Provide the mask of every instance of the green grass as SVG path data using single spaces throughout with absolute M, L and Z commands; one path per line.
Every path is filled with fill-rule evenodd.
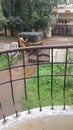
M 44 77 L 42 76 L 47 74 L 51 75 L 51 65 L 49 64 L 47 65 L 40 65 L 39 70 L 39 75 L 43 77 L 39 77 L 39 85 L 40 101 L 42 106 L 47 106 L 51 105 L 51 76 Z M 31 78 L 33 79 L 27 80 L 27 86 L 26 91 L 27 89 L 27 95 L 28 103 L 30 107 L 30 108 L 34 108 L 39 107 L 38 96 L 38 83 L 36 78 Z M 64 102 L 63 97 L 63 93 L 64 81 L 64 77 L 62 76 L 53 76 L 53 83 L 52 81 L 53 87 L 53 101 L 54 105 L 63 105 Z M 73 76 L 67 76 L 66 79 L 66 105 L 73 105 Z M 61 65 L 56 64 L 56 65 L 53 66 L 53 74 L 64 74 L 65 69 L 63 64 Z M 0 69 L 5 68 L 8 66 L 8 62 L 7 57 L 6 55 L 0 55 Z M 73 66 L 72 64 L 68 64 L 70 65 L 67 65 L 67 74 L 73 74 Z M 22 100 L 23 106 L 26 111 L 27 108 L 26 101 L 24 95 L 22 95 Z M 22 54 L 20 52 L 19 59 L 23 58 L 22 57 Z M 34 75 L 38 76 L 37 75 L 37 73 L 36 71 Z M 72 61 L 72 59 L 69 60 Z
M 43 106 L 47 106 L 51 105 L 51 77 L 49 76 L 50 77 L 40 77 L 39 80 L 40 97 L 41 105 Z M 53 101 L 54 105 L 62 105 L 64 104 L 63 95 L 64 80 L 64 76 L 53 76 Z M 34 108 L 39 107 L 38 98 L 38 93 L 37 95 L 38 89 L 37 79 L 33 78 L 34 79 L 30 79 L 27 83 L 27 97 L 30 108 Z M 67 76 L 66 83 L 66 105 L 73 105 L 73 78 L 69 76 L 68 78 Z M 40 65 L 39 74 L 42 76 L 45 74 L 51 74 L 51 65 Z M 53 66 L 53 73 L 56 74 L 64 74 L 64 65 L 59 65 L 57 64 Z M 22 100 L 23 106 L 26 111 L 27 108 L 26 101 L 24 96 L 23 95 Z M 68 69 L 71 68 L 69 65 L 68 68 Z M 37 75 L 37 73 L 34 74 Z M 73 68 L 73 66 L 71 67 Z
M 0 56 L 0 69 L 2 69 L 8 67 L 8 62 L 7 55 L 3 54 L 1 55 Z M 22 53 L 20 52 L 19 51 L 18 60 L 21 60 L 22 58 Z M 13 61 L 11 57 L 12 56 L 9 56 L 10 64 L 13 65 Z
M 0 55 L 0 69 L 6 68 L 8 66 L 8 62 L 7 57 L 6 55 Z

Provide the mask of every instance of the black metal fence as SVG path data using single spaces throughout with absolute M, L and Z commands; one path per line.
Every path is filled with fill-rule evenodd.
M 49 45 L 47 46 L 33 46 L 24 48 L 20 48 L 8 50 L 0 51 L 0 60 L 1 58 L 1 56 L 6 56 L 5 61 L 7 58 L 7 63 L 5 67 L 0 67 L 0 74 L 5 71 L 8 70 L 9 72 L 9 80 L 6 81 L 4 80 L 0 82 L 0 87 L 5 84 L 5 86 L 8 82 L 10 84 L 12 100 L 14 108 L 16 115 L 17 118 L 18 116 L 18 108 L 16 107 L 16 103 L 15 99 L 13 83 L 19 80 L 19 81 L 23 80 L 24 84 L 24 94 L 26 102 L 26 104 L 28 112 L 29 113 L 31 112 L 31 108 L 28 97 L 27 88 L 27 80 L 32 79 L 37 79 L 37 91 L 38 105 L 40 109 L 40 111 L 42 111 L 42 107 L 40 93 L 40 78 L 46 77 L 50 77 L 50 100 L 50 104 L 52 111 L 54 108 L 54 90 L 53 85 L 54 87 L 53 81 L 54 77 L 58 77 L 59 76 L 64 78 L 64 82 L 62 88 L 63 106 L 64 111 L 66 108 L 66 80 L 68 76 L 71 77 L 73 76 L 73 74 L 71 73 L 67 73 L 68 64 L 69 65 L 73 65 L 73 59 L 69 60 L 69 50 L 72 49 L 73 49 L 73 45 Z M 58 49 L 65 50 L 65 58 L 64 56 L 65 61 L 54 61 L 54 50 L 55 50 Z M 20 66 L 23 70 L 23 77 L 14 79 L 13 80 L 12 71 L 15 68 L 19 68 Z M 40 72 L 40 66 L 43 65 L 50 65 L 50 73 L 45 74 L 41 75 Z M 64 69 L 63 73 L 54 73 L 54 65 L 57 65 L 55 64 L 60 64 L 64 65 Z M 31 70 L 31 66 L 35 66 L 36 68 L 36 75 L 32 74 L 28 76 L 27 75 L 26 67 L 29 67 L 29 65 Z M 6 119 L 5 114 L 3 110 L 1 98 L 0 101 L 0 106 L 1 114 L 4 120 L 5 123 L 6 121 Z M 15 63 L 13 62 L 15 57 L 13 55 L 9 55 L 15 52 L 16 52 L 17 55 L 16 58 L 17 59 Z M 21 64 L 17 63 L 20 59 L 21 60 Z M 59 60 L 61 56 L 62 58 L 62 55 L 60 55 L 59 58 Z M 49 90 L 45 90 L 48 91 L 49 91 Z M 27 50 L 27 54 L 26 52 Z M 34 57 L 35 55 L 35 59 Z M 1 62 L 0 64 L 2 64 Z M 56 58 L 57 60 L 57 57 Z M 1 60 L 0 61 L 2 62 Z
M 53 25 L 52 33 L 53 35 L 60 36 L 73 36 L 72 30 L 73 26 L 72 25 L 62 24 L 58 24 L 54 26 Z

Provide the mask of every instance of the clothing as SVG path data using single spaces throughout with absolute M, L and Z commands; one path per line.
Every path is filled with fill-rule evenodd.
M 26 47 L 27 45 L 27 40 L 26 39 L 24 40 L 22 36 L 20 39 L 19 39 L 21 43 L 25 44 Z
M 25 43 L 24 39 L 21 37 L 20 40 L 22 43 Z

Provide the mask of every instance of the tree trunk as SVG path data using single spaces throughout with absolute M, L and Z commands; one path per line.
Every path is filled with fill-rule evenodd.
M 14 36 L 14 30 L 12 26 L 11 29 L 11 36 Z
M 5 25 L 4 30 L 5 32 L 5 36 L 7 36 L 7 27 Z

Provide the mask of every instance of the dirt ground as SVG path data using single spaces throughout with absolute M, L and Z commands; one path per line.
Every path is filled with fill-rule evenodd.
M 15 113 L 15 111 L 13 105 L 11 94 L 11 89 L 10 84 L 5 84 L 7 85 L 1 85 L 0 88 L 0 100 L 2 104 L 2 108 L 4 113 L 5 113 L 5 116 L 8 116 Z M 22 95 L 24 94 L 24 90 L 23 83 L 22 81 L 17 81 L 19 82 L 15 82 L 13 85 L 14 95 L 15 96 L 14 99 L 15 97 L 16 107 L 17 111 L 19 112 L 24 110 L 21 102 Z M 73 38 L 71 37 L 51 37 L 53 38 L 44 39 L 43 42 L 44 45 L 51 45 L 56 44 L 54 45 L 67 44 L 73 44 Z M 14 78 L 21 77 L 23 73 L 23 71 L 20 67 L 19 69 L 14 69 L 12 73 L 12 75 Z M 5 71 L 1 73 L 0 74 L 0 82 L 5 81 L 10 77 L 8 77 L 8 73 L 9 72 Z M 26 68 L 26 72 L 28 76 L 31 76 L 35 71 L 36 67 L 30 66 L 30 68 L 29 66 L 27 70 Z M 4 41 L 5 40 L 0 40 L 0 43 L 5 43 L 5 44 L 9 42 Z M 0 120 L 2 117 L 2 112 L 0 112 Z M 10 40 L 9 43 L 10 44 Z

